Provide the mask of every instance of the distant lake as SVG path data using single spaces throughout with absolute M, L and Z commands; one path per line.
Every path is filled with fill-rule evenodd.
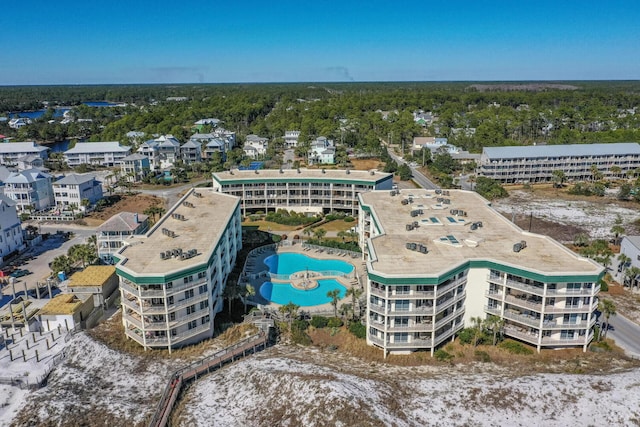
M 51 144 L 47 144 L 43 146 L 50 148 L 50 153 L 61 152 L 67 151 L 69 149 L 70 141 L 71 140 L 65 139 L 66 140 L 56 142 Z
M 25 118 L 36 119 L 42 116 L 47 110 L 38 110 L 36 111 L 24 111 L 12 113 L 9 114 L 9 118 L 23 117 Z M 83 102 L 83 104 L 92 107 L 111 107 L 119 105 L 119 104 L 106 101 L 93 101 L 89 102 Z M 55 110 L 54 117 L 62 117 L 64 113 L 71 108 L 56 108 Z

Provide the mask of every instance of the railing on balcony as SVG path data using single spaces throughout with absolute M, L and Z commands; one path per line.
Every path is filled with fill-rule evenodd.
M 414 348 L 428 348 L 432 347 L 432 339 L 412 339 L 411 341 L 403 342 L 384 342 L 381 338 L 369 336 L 369 340 L 373 343 L 377 345 L 382 346 L 386 348 L 405 348 L 409 349 Z
M 522 307 L 528 308 L 541 313 L 543 307 L 541 301 L 537 302 L 534 300 L 530 300 L 526 298 L 519 298 L 513 295 L 507 295 L 505 298 L 505 302 Z
M 532 333 L 527 331 L 512 327 L 504 327 L 504 334 L 508 336 L 514 337 L 529 343 L 536 345 L 538 345 L 539 333 Z

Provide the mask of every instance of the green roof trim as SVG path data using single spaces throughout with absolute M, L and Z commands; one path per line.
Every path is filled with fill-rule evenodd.
M 214 179 L 222 186 L 232 185 L 253 184 L 284 183 L 329 183 L 355 185 L 364 185 L 373 187 L 393 177 L 385 177 L 375 181 L 358 180 L 338 178 L 268 178 L 256 179 L 231 179 L 219 180 L 214 175 Z
M 368 273 L 369 279 L 387 285 L 434 285 L 442 283 L 461 272 L 473 268 L 481 268 L 494 269 L 509 274 L 513 274 L 522 277 L 541 282 L 552 283 L 583 282 L 590 282 L 597 283 L 604 275 L 604 270 L 599 274 L 571 275 L 551 274 L 547 275 L 529 271 L 521 268 L 503 265 L 494 261 L 482 260 L 470 260 L 441 275 L 429 277 L 386 277 L 373 273 Z

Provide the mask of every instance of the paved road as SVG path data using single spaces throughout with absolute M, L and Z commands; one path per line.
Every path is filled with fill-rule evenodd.
M 616 315 L 609 318 L 610 326 L 606 336 L 615 340 L 616 344 L 632 356 L 640 357 L 640 326 L 627 318 L 619 314 Z M 600 321 L 605 320 L 601 318 Z
M 417 167 L 413 167 L 409 164 L 407 164 L 411 168 L 414 181 L 423 188 L 428 189 L 435 189 L 440 188 L 431 181 L 423 174 L 419 171 Z M 402 157 L 398 156 L 387 146 L 387 151 L 391 158 L 399 164 L 406 164 L 406 162 Z
M 180 198 L 182 194 L 191 188 L 197 186 L 195 185 L 206 183 L 212 181 L 209 179 L 199 181 L 175 187 L 167 187 L 162 189 L 152 190 L 135 190 L 143 194 L 154 195 L 161 198 L 165 199 L 165 209 L 168 209 L 174 205 Z

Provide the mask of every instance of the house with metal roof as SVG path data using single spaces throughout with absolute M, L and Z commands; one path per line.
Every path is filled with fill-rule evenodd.
M 251 134 L 246 137 L 245 145 L 243 149 L 246 155 L 253 158 L 266 154 L 266 150 L 268 146 L 268 138 L 258 136 L 254 134 Z
M 154 140 L 149 140 L 142 143 L 137 149 L 137 153 L 142 155 L 148 158 L 151 170 L 156 170 L 160 168 L 160 158 L 158 146 L 160 144 Z
M 87 199 L 90 205 L 94 205 L 99 200 L 103 198 L 102 183 L 96 179 L 94 175 L 90 174 L 70 174 L 52 183 L 55 202 L 56 206 L 62 210 L 66 210 L 72 207 L 76 210 L 85 212 L 86 208 L 83 204 L 83 200 Z
M 4 195 L 0 194 L 0 266 L 4 261 L 4 259 L 24 249 L 24 244 L 23 233 L 21 227 L 21 223 L 17 213 L 16 204 L 13 200 Z
M 19 212 L 31 211 L 33 210 L 38 211 L 46 209 L 54 204 L 54 200 L 52 184 L 52 176 L 47 173 L 37 169 L 30 169 L 20 172 L 12 172 L 5 181 L 4 194 L 15 202 Z
M 112 255 L 122 248 L 126 240 L 135 235 L 141 235 L 147 232 L 149 228 L 149 217 L 143 214 L 128 212 L 121 212 L 113 216 L 98 227 L 96 237 L 98 256 L 102 261 L 108 264 L 113 264 L 114 261 Z
M 64 157 L 66 162 L 71 168 L 81 164 L 98 165 L 109 167 L 119 165 L 123 158 L 130 154 L 131 147 L 121 146 L 118 141 L 112 141 L 108 142 L 86 142 L 78 143 L 71 149 L 64 152 Z
M 486 177 L 505 183 L 530 183 L 552 181 L 554 177 L 554 171 L 563 171 L 566 180 L 573 181 L 589 180 L 594 179 L 594 172 L 601 174 L 604 178 L 611 179 L 624 176 L 640 167 L 640 143 L 610 143 L 608 144 L 581 144 L 528 146 L 484 147 L 480 160 L 479 174 Z
M 202 161 L 202 148 L 200 143 L 191 139 L 180 147 L 180 156 L 183 162 L 187 164 L 197 163 Z
M 148 175 L 151 169 L 149 158 L 142 154 L 138 153 L 134 153 L 123 158 L 120 165 L 123 176 L 130 182 L 138 182 Z

